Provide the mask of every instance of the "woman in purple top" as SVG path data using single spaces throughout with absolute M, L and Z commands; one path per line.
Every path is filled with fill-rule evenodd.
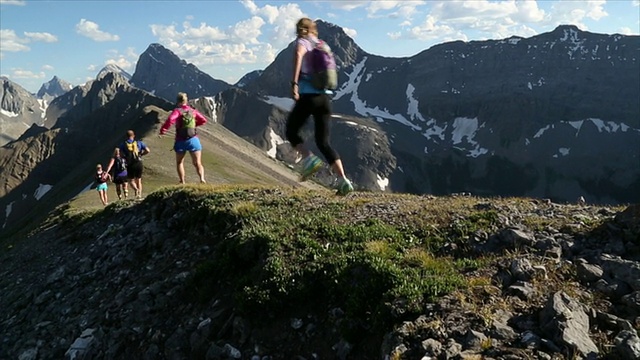
M 113 181 L 116 185 L 116 189 L 117 195 L 119 200 L 121 200 L 123 194 L 125 199 L 129 198 L 128 197 L 128 189 L 127 182 L 128 178 L 127 167 L 126 159 L 121 156 L 120 149 L 116 147 L 108 165 L 106 172 L 108 173 L 113 167 L 114 171 Z
M 293 60 L 293 72 L 291 84 L 291 93 L 295 103 L 294 107 L 288 117 L 286 127 L 286 138 L 302 158 L 302 175 L 301 180 L 306 180 L 319 170 L 322 165 L 322 160 L 308 149 L 304 144 L 304 140 L 300 135 L 300 131 L 305 124 L 309 116 L 313 115 L 315 126 L 315 137 L 316 145 L 335 174 L 339 177 L 338 188 L 338 194 L 345 195 L 353 190 L 353 186 L 346 176 L 340 155 L 329 144 L 330 122 L 332 110 L 330 94 L 332 94 L 332 90 L 317 89 L 311 84 L 310 74 L 311 70 L 310 66 L 312 50 L 319 41 L 317 26 L 315 22 L 308 18 L 302 18 L 296 23 L 297 37 Z
M 205 183 L 204 170 L 201 159 L 201 155 L 202 147 L 195 128 L 204 124 L 208 121 L 202 114 L 188 104 L 187 93 L 180 92 L 177 96 L 177 106 L 170 114 L 160 130 L 160 136 L 164 135 L 175 122 L 176 126 L 176 133 L 174 146 L 174 150 L 176 154 L 176 168 L 181 185 L 185 183 L 185 173 L 183 161 L 187 151 L 190 153 L 193 164 L 198 174 L 201 183 Z

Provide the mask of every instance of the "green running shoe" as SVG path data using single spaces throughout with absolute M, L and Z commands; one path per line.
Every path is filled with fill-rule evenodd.
M 315 174 L 322 166 L 322 160 L 317 156 L 312 154 L 303 160 L 303 167 L 301 176 L 300 181 L 305 181 Z
M 348 194 L 349 193 L 354 191 L 353 185 L 351 183 L 347 178 L 342 178 L 339 182 L 336 194 L 339 195 L 343 196 Z

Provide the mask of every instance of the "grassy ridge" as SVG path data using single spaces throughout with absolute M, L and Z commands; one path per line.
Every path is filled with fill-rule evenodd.
M 452 198 L 438 199 L 413 196 L 364 193 L 342 198 L 307 190 L 288 190 L 223 186 L 165 187 L 147 197 L 147 201 L 154 204 L 156 216 L 162 218 L 175 214 L 173 219 L 186 233 L 185 238 L 215 247 L 214 257 L 201 263 L 191 277 L 186 298 L 206 304 L 222 291 L 229 291 L 239 309 L 246 313 L 278 312 L 312 304 L 328 309 L 340 307 L 348 317 L 349 331 L 356 333 L 366 327 L 372 330 L 385 328 L 399 314 L 414 314 L 420 312 L 424 303 L 436 297 L 477 284 L 478 280 L 464 275 L 484 264 L 490 259 L 442 254 L 440 250 L 452 243 L 465 244 L 470 233 L 481 229 L 488 230 L 497 226 L 498 216 L 494 210 L 474 209 L 477 200 Z
M 61 207 L 43 228 L 55 225 L 78 234 L 77 242 L 102 234 L 106 226 L 116 220 L 144 214 L 143 218 L 129 222 L 147 224 L 157 243 L 171 242 L 189 250 L 180 261 L 189 263 L 187 279 L 173 302 L 207 310 L 221 301 L 237 315 L 248 318 L 270 338 L 269 334 L 287 329 L 290 318 L 311 316 L 329 338 L 338 328 L 340 338 L 356 343 L 365 338 L 377 343 L 390 329 L 429 311 L 429 307 L 446 293 L 463 309 L 468 321 L 490 324 L 500 311 L 518 307 L 540 308 L 549 291 L 564 291 L 587 303 L 594 302 L 579 287 L 574 268 L 566 264 L 559 266 L 552 258 L 531 257 L 532 264 L 546 267 L 545 279 L 533 278 L 532 283 L 542 294 L 523 302 L 516 298 L 503 296 L 494 276 L 501 269 L 508 269 L 512 260 L 527 254 L 527 250 L 512 246 L 481 251 L 474 245 L 489 239 L 509 226 L 522 226 L 537 233 L 554 228 L 574 238 L 596 236 L 610 214 L 622 211 L 623 207 L 587 211 L 580 206 L 547 204 L 531 199 L 512 198 L 440 197 L 377 193 L 353 193 L 346 197 L 337 197 L 324 190 L 319 191 L 254 185 L 206 185 L 162 186 L 141 201 L 118 201 L 102 209 L 79 209 L 73 206 Z M 174 267 L 170 256 L 164 266 Z M 124 228 L 117 231 L 124 233 L 137 230 Z M 136 254 L 143 260 L 151 254 Z

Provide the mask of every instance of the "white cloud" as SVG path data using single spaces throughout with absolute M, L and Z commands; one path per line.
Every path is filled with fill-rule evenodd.
M 402 33 L 400 32 L 390 32 L 392 33 L 387 33 L 387 35 L 390 39 L 395 40 L 396 40 L 402 37 Z
M 22 6 L 26 5 L 26 1 L 20 0 L 0 0 L 0 5 L 15 5 Z
M 215 27 L 202 23 L 195 27 L 188 21 L 184 21 L 181 26 L 156 24 L 150 25 L 152 33 L 158 40 L 162 44 L 186 61 L 194 64 L 204 71 L 214 72 L 214 65 L 231 64 L 267 64 L 274 60 L 278 51 L 290 43 L 295 37 L 294 29 L 296 21 L 305 16 L 297 4 L 284 4 L 276 6 L 272 5 L 258 6 L 253 0 L 241 0 L 242 4 L 248 12 L 250 17 L 225 28 Z
M 13 52 L 28 51 L 31 49 L 25 45 L 28 41 L 28 39 L 22 38 L 16 35 L 15 30 L 5 29 L 0 29 L 0 52 Z
M 97 66 L 93 64 L 90 64 L 87 68 L 88 71 L 93 72 L 97 70 Z
M 516 2 L 516 12 L 510 16 L 515 22 L 537 23 L 544 20 L 546 15 L 544 10 L 538 8 L 537 1 L 533 0 L 528 0 L 526 1 L 522 1 Z
M 136 49 L 132 47 L 128 47 L 125 51 L 126 56 L 127 56 L 130 58 L 138 59 L 139 55 L 135 50 Z
M 424 1 L 402 1 L 402 2 L 398 9 L 397 14 L 398 16 L 402 18 L 406 18 L 410 19 L 414 17 L 414 16 L 417 12 L 417 8 L 422 5 L 423 5 L 427 2 Z
M 54 70 L 54 67 L 51 65 L 46 64 L 42 66 L 41 69 L 45 71 L 49 71 Z
M 349 28 L 345 27 L 342 27 L 343 31 L 349 36 L 352 38 L 355 38 L 357 35 L 357 31 L 354 29 Z
M 617 32 L 623 35 L 639 35 L 638 30 L 635 30 L 635 31 L 628 27 L 621 27 Z
M 416 13 L 418 7 L 424 5 L 427 1 L 417 0 L 403 0 L 401 1 L 371 1 L 366 9 L 367 11 L 368 17 L 387 16 L 393 18 L 412 18 Z M 377 15 L 380 13 L 385 13 L 387 14 Z
M 114 59 L 109 59 L 105 61 L 105 65 L 112 64 L 117 66 L 127 71 L 133 69 L 133 63 L 123 57 L 119 57 Z
M 429 41 L 438 39 L 457 40 L 462 40 L 466 41 L 467 39 L 466 35 L 453 27 L 445 24 L 439 24 L 436 18 L 430 15 L 426 17 L 424 22 L 407 30 L 406 37 L 413 39 L 417 39 L 425 41 Z
M 632 3 L 633 6 L 639 7 L 640 5 L 640 0 L 633 0 Z
M 295 38 L 295 23 L 301 18 L 305 16 L 298 4 L 294 4 L 290 3 L 277 6 L 270 5 L 266 5 L 262 7 L 258 7 L 253 0 L 242 0 L 241 2 L 250 13 L 251 15 L 258 16 L 264 19 L 271 27 L 270 31 L 266 34 L 268 37 L 267 41 L 277 47 L 284 47 Z
M 85 19 L 81 19 L 79 23 L 76 26 L 76 32 L 81 35 L 91 39 L 98 42 L 111 41 L 117 41 L 120 39 L 118 35 L 114 35 L 103 31 L 99 29 L 99 25 L 94 22 Z
M 14 30 L 8 29 L 0 29 L 0 53 L 9 52 L 19 52 L 30 51 L 30 47 L 25 44 L 33 42 L 57 42 L 57 37 L 49 33 L 24 32 L 25 37 L 21 37 L 16 34 Z
M 258 37 L 262 33 L 260 29 L 265 25 L 265 21 L 261 18 L 257 16 L 253 16 L 253 17 L 247 20 L 241 21 L 234 25 L 230 30 L 232 39 L 241 42 L 252 44 L 259 44 Z
M 135 69 L 135 65 L 139 56 L 135 51 L 134 47 L 128 47 L 123 54 L 116 50 L 110 50 L 108 56 L 110 57 L 105 61 L 105 65 L 111 64 L 116 65 L 126 71 L 131 73 Z M 91 71 L 95 71 L 95 66 Z
M 477 39 L 490 38 L 505 38 L 513 35 L 524 36 L 530 36 L 538 34 L 532 27 L 548 20 L 549 16 L 540 8 L 535 0 L 505 0 L 501 1 L 476 0 L 472 1 L 435 1 L 429 2 L 430 8 L 429 13 L 424 16 L 423 21 L 411 27 L 411 22 L 405 21 L 399 24 L 405 29 L 399 32 L 393 32 L 386 34 L 392 39 L 397 39 L 403 37 L 425 41 L 436 42 L 459 40 L 467 41 L 467 33 L 472 32 L 478 34 L 473 37 Z M 417 3 L 412 6 L 422 5 Z M 401 2 L 405 4 L 409 2 Z
M 169 32 L 165 33 L 168 35 L 174 37 L 181 36 L 187 39 L 203 39 L 216 41 L 225 40 L 229 37 L 221 30 L 216 27 L 212 27 L 205 24 L 207 23 L 201 23 L 199 27 L 195 28 L 191 26 L 190 22 L 186 21 L 183 24 L 184 32 L 180 35 L 176 32 L 174 27 L 172 26 L 168 28 Z
M 45 77 L 45 73 L 43 72 L 35 73 L 31 71 L 20 69 L 12 69 L 12 77 L 18 79 L 41 79 Z
M 50 43 L 59 41 L 57 37 L 49 33 L 45 32 L 24 32 L 24 35 L 28 38 L 33 41 L 40 41 Z
M 341 1 L 330 1 L 329 3 L 332 8 L 346 11 L 350 11 L 367 5 L 367 1 L 353 1 L 343 0 Z M 319 1 L 323 4 L 322 5 L 326 4 L 326 2 Z
M 572 24 L 577 26 L 585 30 L 589 28 L 583 22 L 586 18 L 597 21 L 609 15 L 607 13 L 604 9 L 604 5 L 606 4 L 606 0 L 593 0 L 591 1 L 582 1 L 578 2 L 568 1 L 559 1 L 553 4 L 550 11 L 550 17 L 549 21 L 551 25 Z
M 382 0 L 380 1 L 371 1 L 368 7 L 367 6 L 367 11 L 369 15 L 374 15 L 379 11 L 383 11 L 392 9 L 396 7 L 404 1 L 392 1 Z

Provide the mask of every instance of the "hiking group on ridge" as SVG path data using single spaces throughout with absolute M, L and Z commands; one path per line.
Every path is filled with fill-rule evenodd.
M 98 163 L 97 168 L 96 179 L 97 189 L 104 205 L 108 205 L 108 199 L 106 194 L 107 188 L 106 182 L 112 180 L 116 186 L 116 192 L 119 200 L 128 198 L 128 193 L 129 184 L 134 191 L 134 195 L 136 199 L 142 199 L 142 180 L 143 168 L 142 157 L 150 153 L 150 149 L 143 141 L 135 139 L 135 132 L 132 130 L 128 130 L 124 142 L 114 149 L 114 151 L 105 170 L 102 172 L 102 165 Z M 103 172 L 109 177 L 103 180 L 97 176 Z M 109 175 L 113 168 L 113 176 Z M 101 189 L 105 192 L 103 196 Z
M 323 161 L 305 146 L 299 133 L 311 115 L 314 120 L 314 131 L 316 146 L 338 178 L 337 195 L 346 195 L 354 190 L 352 183 L 346 176 L 340 155 L 330 146 L 331 97 L 337 86 L 337 71 L 334 57 L 328 45 L 318 38 L 317 24 L 309 18 L 302 18 L 296 24 L 296 43 L 293 59 L 293 68 L 291 84 L 291 95 L 295 103 L 286 121 L 286 138 L 301 157 L 301 182 L 309 179 L 322 167 Z M 164 136 L 174 123 L 176 128 L 173 150 L 175 154 L 176 169 L 180 185 L 185 183 L 184 157 L 188 151 L 192 161 L 201 183 L 206 183 L 202 161 L 202 147 L 196 128 L 207 123 L 207 119 L 199 112 L 188 104 L 187 93 L 181 92 L 177 96 L 175 108 L 160 128 L 159 136 Z M 142 156 L 150 153 L 149 147 L 140 140 L 136 140 L 134 130 L 129 130 L 125 141 L 115 149 L 105 171 L 107 175 L 114 168 L 113 181 L 116 185 L 117 199 L 128 199 L 128 182 L 138 199 L 142 197 L 142 175 L 143 171 Z M 99 182 L 96 174 L 96 182 L 99 186 L 98 190 L 103 204 L 107 204 L 106 189 L 106 180 Z
M 128 199 L 129 186 L 134 190 L 136 199 L 142 199 L 142 180 L 143 168 L 142 157 L 150 153 L 150 148 L 143 142 L 135 138 L 134 130 L 129 130 L 125 141 L 115 148 L 105 171 L 102 170 L 102 165 L 98 164 L 95 179 L 98 192 L 103 205 L 108 205 L 107 190 L 107 181 L 111 178 L 116 185 L 116 192 L 119 200 Z M 205 183 L 204 170 L 201 159 L 202 146 L 197 135 L 196 127 L 203 125 L 208 121 L 202 114 L 188 104 L 188 98 L 186 93 L 180 92 L 177 97 L 176 106 L 160 129 L 159 136 L 163 136 L 173 124 L 177 127 L 173 149 L 176 154 L 176 167 L 180 185 L 185 183 L 185 173 L 183 161 L 186 153 L 190 153 L 193 164 L 196 169 L 201 183 Z M 113 169 L 114 175 L 103 179 L 103 173 L 107 175 Z

